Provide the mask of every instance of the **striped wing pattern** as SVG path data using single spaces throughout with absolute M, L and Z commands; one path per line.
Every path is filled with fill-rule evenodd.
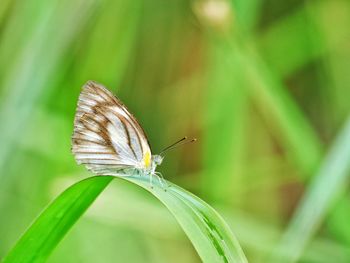
M 127 109 L 124 104 L 102 85 L 92 81 L 88 81 L 83 87 L 82 91 L 79 97 L 77 109 L 74 124 L 74 131 L 72 139 L 72 151 L 78 164 L 84 164 L 90 170 L 96 174 L 103 175 L 119 175 L 118 171 L 127 168 L 145 169 L 144 156 L 152 154 L 144 131 L 135 118 Z

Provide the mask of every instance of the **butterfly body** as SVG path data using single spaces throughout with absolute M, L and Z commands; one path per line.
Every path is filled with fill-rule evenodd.
M 157 165 L 161 164 L 163 157 L 159 155 L 152 155 L 151 149 L 148 140 L 144 131 L 136 119 L 128 110 L 124 104 L 107 89 L 102 85 L 92 81 L 88 81 L 83 87 L 79 99 L 74 124 L 74 132 L 72 138 L 72 151 L 78 164 L 83 164 L 94 173 L 98 175 L 105 175 L 124 176 L 131 175 L 135 173 L 143 173 L 151 176 L 156 174 L 155 170 Z

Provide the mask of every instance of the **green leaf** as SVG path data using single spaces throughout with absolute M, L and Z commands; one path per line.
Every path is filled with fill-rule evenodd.
M 247 262 L 243 252 L 235 238 L 226 224 L 216 211 L 203 201 L 194 195 L 175 185 L 167 182 L 169 187 L 165 188 L 158 181 L 153 183 L 154 187 L 150 187 L 148 176 L 136 177 L 131 176 L 123 178 L 138 185 L 149 191 L 165 205 L 175 217 L 191 241 L 197 251 L 203 262 Z M 81 181 L 70 187 L 49 205 L 20 239 L 4 260 L 4 263 L 15 262 L 44 262 L 67 232 L 111 181 L 118 177 L 104 176 L 96 176 Z
M 350 117 L 345 126 L 340 132 L 321 165 L 319 171 L 310 183 L 287 228 L 282 238 L 281 242 L 276 248 L 273 257 L 269 262 L 281 262 L 281 257 L 283 262 L 296 262 L 300 257 L 326 216 L 329 210 L 337 199 L 343 197 L 346 183 L 349 178 L 350 174 Z
M 17 243 L 4 260 L 4 262 L 45 262 L 47 258 L 59 242 L 73 225 L 86 210 L 109 183 L 114 178 L 108 177 L 93 177 L 81 181 L 68 188 L 59 197 L 54 200 L 34 222 Z

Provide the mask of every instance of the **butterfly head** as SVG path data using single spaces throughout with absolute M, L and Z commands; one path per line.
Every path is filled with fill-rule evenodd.
M 152 175 L 155 171 L 157 166 L 161 164 L 163 160 L 163 157 L 159 155 L 152 155 L 150 163 L 151 164 L 147 167 L 146 165 L 146 169 L 148 169 L 148 170 Z
M 160 155 L 153 155 L 152 158 L 152 164 L 153 162 L 155 166 L 160 165 L 162 162 L 164 157 Z

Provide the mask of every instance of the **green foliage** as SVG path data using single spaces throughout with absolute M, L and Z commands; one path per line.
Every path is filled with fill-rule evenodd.
M 33 220 L 53 198 L 66 189 L 68 177 L 74 181 L 91 176 L 83 167 L 77 166 L 70 152 L 70 141 L 77 98 L 83 83 L 90 79 L 103 83 L 116 92 L 141 123 L 148 135 L 154 153 L 182 136 L 198 137 L 197 143 L 170 152 L 159 169 L 168 180 L 189 190 L 219 210 L 233 231 L 250 262 L 280 261 L 291 262 L 350 262 L 350 245 L 348 178 L 348 129 L 345 124 L 350 111 L 349 68 L 350 3 L 346 1 L 277 1 L 211 0 L 175 1 L 55 0 L 51 1 L 31 0 L 26 1 L 4 0 L 0 6 L 0 233 L 0 259 L 8 253 Z M 213 246 L 205 234 L 205 224 L 198 226 L 203 220 L 198 213 L 195 222 L 175 221 L 152 195 L 144 195 L 132 184 L 119 180 L 112 184 L 63 239 L 49 258 L 48 262 L 110 262 L 117 258 L 122 262 L 198 262 L 198 256 L 182 230 L 189 236 L 198 254 L 203 255 L 193 236 L 205 241 L 206 247 Z M 189 199 L 187 214 L 201 206 L 197 198 L 175 187 L 167 194 L 155 191 L 163 201 L 170 196 L 174 206 Z M 234 259 L 239 257 L 236 242 L 227 245 Z M 83 213 L 84 203 L 76 203 L 76 212 Z M 34 244 L 45 254 L 46 242 Z M 110 203 L 100 202 L 108 194 L 112 195 Z M 167 207 L 175 215 L 181 208 Z M 104 186 L 94 185 L 97 194 Z M 224 226 L 223 234 L 231 232 Z
M 95 178 L 86 179 L 69 188 L 52 203 L 36 220 L 32 225 L 24 234 L 11 251 L 8 256 L 5 257 L 4 262 L 45 262 L 53 250 L 71 227 L 79 218 L 109 183 L 112 179 L 112 177 L 93 177 Z
M 243 253 L 238 243 L 231 233 L 228 227 L 218 214 L 207 204 L 200 199 L 181 188 L 168 182 L 166 188 L 158 182 L 154 183 L 152 189 L 148 177 L 128 177 L 126 179 L 139 185 L 153 194 L 168 208 L 178 221 L 192 242 L 197 251 L 204 262 L 247 262 Z M 84 212 L 111 181 L 115 177 L 107 176 L 96 176 L 79 182 L 69 188 L 58 197 L 36 220 L 21 238 L 15 246 L 5 258 L 3 262 L 45 262 L 57 245 L 67 232 L 82 215 Z
M 327 211 L 333 203 L 335 199 L 344 198 L 345 185 L 350 174 L 350 120 L 339 134 L 324 161 L 318 173 L 313 179 L 309 187 L 289 225 L 281 243 L 276 252 L 277 256 L 280 256 L 284 262 L 295 262 L 300 256 L 307 243 L 316 230 L 320 223 L 324 218 Z M 288 253 L 291 255 L 285 258 Z

